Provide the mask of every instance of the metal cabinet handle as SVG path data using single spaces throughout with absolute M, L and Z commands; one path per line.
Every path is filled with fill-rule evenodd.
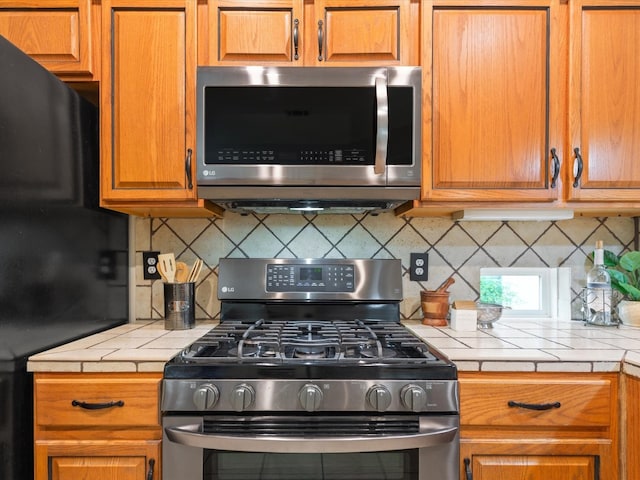
M 552 163 L 552 173 L 551 188 L 556 188 L 557 184 L 557 180 L 560 172 L 560 162 L 557 155 L 555 147 L 550 150 L 551 153 L 553 165 Z
M 185 167 L 187 178 L 188 183 L 188 187 L 190 190 L 193 189 L 192 173 L 191 168 L 192 153 L 192 149 L 190 147 L 187 151 L 187 156 L 185 160 Z
M 574 162 L 574 176 L 575 174 L 574 180 L 573 187 L 578 188 L 583 170 L 583 160 L 579 148 L 574 148 L 575 161 Z M 577 167 L 575 166 L 577 162 Z
M 76 400 L 71 401 L 72 406 L 77 406 L 84 409 L 90 410 L 94 410 L 105 409 L 115 407 L 123 407 L 125 402 L 121 400 L 102 403 L 89 403 Z
M 318 50 L 319 52 L 318 61 L 322 61 L 323 59 L 323 52 L 322 54 L 323 46 L 323 21 L 319 19 L 318 24 Z
M 465 474 L 465 480 L 473 480 L 473 476 L 471 468 L 471 463 L 469 458 L 464 458 Z
M 542 411 L 544 410 L 548 410 L 561 407 L 561 403 L 557 402 L 538 404 L 534 404 L 524 403 L 513 401 L 508 401 L 508 407 L 514 407 L 526 409 Z
M 298 19 L 294 19 L 293 39 L 294 43 L 294 60 L 298 60 L 299 58 L 299 52 L 298 54 L 299 46 L 299 21 Z
M 154 474 L 155 460 L 153 459 L 149 459 L 148 465 L 149 463 L 149 468 L 147 472 L 146 480 L 153 480 Z

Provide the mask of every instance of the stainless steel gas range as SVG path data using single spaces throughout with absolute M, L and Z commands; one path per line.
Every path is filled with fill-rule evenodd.
M 402 274 L 399 260 L 334 259 L 220 259 L 218 293 L 221 303 L 221 323 L 170 361 L 164 371 L 162 407 L 164 432 L 163 455 L 163 480 L 277 480 L 294 479 L 317 480 L 453 480 L 459 477 L 459 406 L 456 366 L 400 323 L 399 305 L 402 298 Z

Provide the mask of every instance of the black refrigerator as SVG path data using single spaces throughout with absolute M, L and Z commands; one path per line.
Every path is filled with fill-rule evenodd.
M 0 480 L 27 480 L 33 478 L 33 377 L 27 371 L 27 359 L 31 355 L 81 337 L 127 322 L 128 312 L 128 217 L 98 208 L 99 177 L 98 114 L 96 106 L 85 100 L 0 35 L 0 462 Z

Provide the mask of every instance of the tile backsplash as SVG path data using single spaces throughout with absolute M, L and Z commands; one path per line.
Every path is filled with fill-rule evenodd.
M 456 281 L 449 289 L 452 299 L 477 299 L 479 295 L 479 267 L 570 267 L 572 274 L 572 311 L 575 318 L 579 317 L 578 291 L 584 286 L 587 270 L 592 266 L 586 257 L 592 250 L 597 239 L 604 239 L 605 247 L 617 253 L 632 248 L 636 233 L 633 219 L 628 217 L 582 218 L 564 221 L 514 222 L 458 222 L 442 218 L 405 218 L 387 214 L 377 215 L 242 215 L 229 213 L 222 219 L 135 218 L 135 254 L 136 262 L 135 313 L 137 319 L 157 319 L 163 317 L 163 297 L 161 281 L 144 280 L 142 273 L 142 251 L 174 252 L 178 260 L 191 264 L 199 256 L 205 263 L 196 288 L 196 319 L 215 319 L 219 317 L 220 306 L 216 296 L 218 262 L 220 257 L 275 258 L 395 258 L 402 261 L 404 297 L 401 307 L 402 318 L 421 318 L 419 292 L 423 289 L 435 289 L 451 275 Z M 428 252 L 428 280 L 420 283 L 409 281 L 409 258 L 411 252 Z

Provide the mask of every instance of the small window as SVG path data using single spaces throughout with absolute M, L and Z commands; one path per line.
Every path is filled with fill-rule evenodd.
M 571 274 L 569 268 L 523 268 L 480 268 L 480 301 L 499 304 L 509 308 L 503 310 L 502 314 L 504 318 L 551 318 L 571 319 L 570 302 L 570 281 Z

